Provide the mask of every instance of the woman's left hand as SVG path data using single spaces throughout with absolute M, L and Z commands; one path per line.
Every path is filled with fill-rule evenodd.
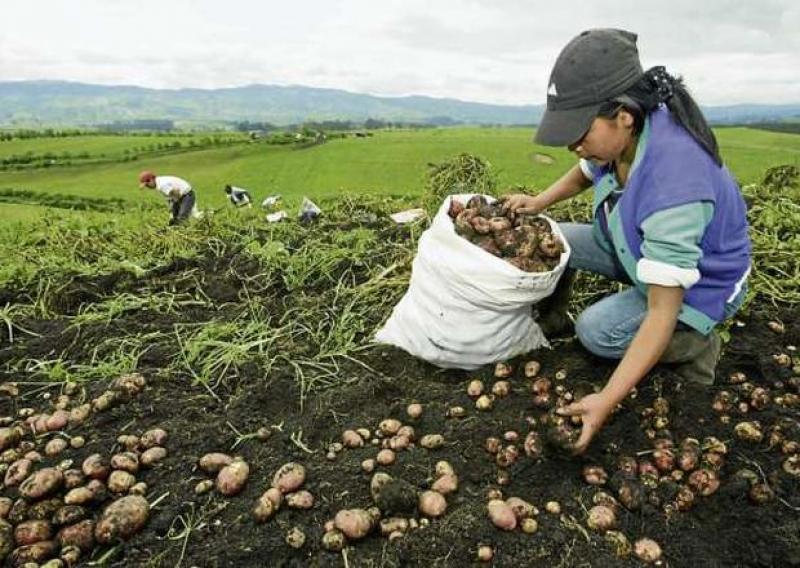
M 584 452 L 593 438 L 602 426 L 615 407 L 613 400 L 602 392 L 598 393 L 592 394 L 586 396 L 580 400 L 557 410 L 557 413 L 562 416 L 580 416 L 582 420 L 582 428 L 580 436 L 573 448 L 575 453 L 579 454 Z

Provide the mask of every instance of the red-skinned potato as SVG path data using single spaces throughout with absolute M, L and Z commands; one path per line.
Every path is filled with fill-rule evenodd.
M 5 487 L 12 487 L 20 484 L 30 475 L 34 465 L 31 460 L 23 458 L 16 461 L 11 464 L 6 472 L 4 481 Z
M 443 495 L 447 495 L 458 490 L 458 477 L 454 474 L 446 473 L 442 475 L 432 484 L 431 489 Z
M 105 459 L 101 455 L 96 453 L 89 456 L 85 459 L 82 465 L 82 470 L 85 476 L 91 479 L 95 479 L 104 480 L 110 474 L 110 469 L 106 463 Z
M 33 544 L 37 542 L 49 540 L 52 535 L 51 527 L 49 522 L 45 520 L 28 520 L 17 525 L 14 531 L 14 538 L 17 546 L 21 546 Z
M 295 491 L 301 487 L 305 481 L 306 477 L 306 470 L 303 465 L 295 462 L 290 462 L 281 466 L 276 472 L 273 477 L 272 486 L 276 488 L 282 493 L 289 493 Z
M 438 517 L 444 514 L 447 506 L 444 496 L 436 491 L 432 490 L 421 492 L 418 502 L 418 508 L 422 514 L 431 517 Z
M 310 509 L 314 503 L 314 497 L 308 490 L 301 490 L 286 495 L 286 503 L 289 508 L 300 509 Z
M 487 505 L 487 512 L 492 523 L 497 527 L 503 530 L 510 531 L 514 530 L 517 525 L 517 519 L 511 507 L 505 502 L 501 500 L 491 500 Z
M 206 454 L 200 458 L 198 464 L 201 470 L 209 474 L 216 474 L 223 468 L 233 462 L 233 457 L 227 454 L 216 452 Z
M 358 434 L 355 430 L 345 430 L 342 434 L 342 443 L 345 447 L 350 448 L 358 448 L 364 446 L 364 438 Z
M 244 460 L 236 459 L 230 464 L 224 467 L 218 474 L 215 484 L 218 491 L 225 496 L 233 496 L 241 492 L 249 476 L 249 466 Z
M 363 538 L 370 532 L 373 527 L 372 517 L 365 509 L 347 509 L 341 510 L 335 515 L 334 522 L 335 528 L 339 530 L 347 539 L 356 540 Z
M 55 468 L 44 468 L 29 476 L 19 487 L 19 492 L 21 496 L 29 500 L 36 500 L 47 496 L 61 488 L 63 484 L 63 473 L 59 470 Z
M 164 446 L 167 440 L 168 436 L 167 432 L 160 428 L 156 428 L 146 431 L 141 437 L 140 444 L 143 448 L 148 449 L 157 446 Z
M 144 497 L 137 495 L 128 495 L 110 504 L 104 511 L 95 528 L 95 539 L 102 544 L 107 544 L 118 539 L 126 540 L 141 530 L 148 520 L 150 508 L 148 502 Z
M 90 552 L 94 547 L 94 537 L 95 523 L 91 520 L 84 520 L 75 524 L 62 528 L 58 533 L 56 539 L 62 547 L 75 546 L 79 548 L 84 552 Z

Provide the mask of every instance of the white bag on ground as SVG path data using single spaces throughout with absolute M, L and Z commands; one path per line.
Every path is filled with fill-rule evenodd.
M 394 309 L 388 321 L 376 334 L 375 341 L 397 346 L 415 356 L 441 367 L 449 368 L 474 369 L 485 364 L 511 358 L 517 355 L 549 344 L 532 316 L 532 305 L 552 294 L 559 279 L 566 268 L 570 253 L 569 245 L 555 222 L 546 217 L 555 232 L 564 242 L 565 249 L 555 270 L 542 273 L 531 273 L 520 270 L 508 262 L 485 251 L 457 234 L 448 212 L 451 196 L 465 203 L 473 194 L 450 196 L 444 200 L 429 229 L 421 235 L 414 263 L 408 291 Z

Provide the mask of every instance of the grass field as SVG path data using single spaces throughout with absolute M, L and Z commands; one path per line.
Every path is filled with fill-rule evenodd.
M 439 162 L 463 152 L 479 155 L 490 162 L 502 188 L 520 184 L 533 188 L 544 188 L 575 161 L 565 149 L 540 147 L 531 143 L 532 132 L 525 128 L 448 128 L 418 131 L 409 130 L 376 132 L 373 137 L 336 139 L 321 145 L 303 149 L 257 143 L 197 150 L 142 158 L 133 162 L 119 162 L 28 170 L 0 172 L 0 190 L 7 188 L 74 195 L 86 198 L 118 198 L 138 203 L 158 203 L 160 198 L 151 192 L 143 193 L 137 189 L 136 176 L 143 169 L 186 177 L 196 188 L 201 209 L 225 206 L 224 184 L 229 183 L 250 188 L 257 198 L 280 192 L 292 206 L 305 195 L 313 199 L 335 196 L 343 191 L 374 194 L 415 196 L 420 194 L 428 164 Z M 779 164 L 797 164 L 800 160 L 800 136 L 740 128 L 725 128 L 717 131 L 724 159 L 742 184 L 756 182 L 767 167 Z M 90 136 L 60 139 L 38 139 L 0 143 L 0 158 L 27 151 L 35 153 L 85 152 L 121 156 L 124 150 L 155 143 L 168 143 L 170 138 Z M 0 212 L 0 223 L 6 225 L 18 219 L 26 222 L 36 217 L 35 203 L 5 205 Z M 535 153 L 546 153 L 554 159 L 554 164 L 543 164 L 534 160 Z M 181 140 L 185 147 L 189 139 L 184 136 Z

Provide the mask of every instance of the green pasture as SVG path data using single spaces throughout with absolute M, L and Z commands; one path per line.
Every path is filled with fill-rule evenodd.
M 466 128 L 378 131 L 372 137 L 333 139 L 321 145 L 304 148 L 257 143 L 202 149 L 142 158 L 132 162 L 119 162 L 0 172 L 0 188 L 81 196 L 88 199 L 114 197 L 137 203 L 160 203 L 161 198 L 152 191 L 139 191 L 136 177 L 142 168 L 184 177 L 196 188 L 201 209 L 224 207 L 227 203 L 222 187 L 227 183 L 250 188 L 257 199 L 278 192 L 293 206 L 305 195 L 315 200 L 335 196 L 344 191 L 380 195 L 419 196 L 429 163 L 438 163 L 464 151 L 487 159 L 497 176 L 500 190 L 518 185 L 540 190 L 559 177 L 576 160 L 565 149 L 536 146 L 531 142 L 532 130 L 525 128 Z M 800 136 L 742 128 L 724 128 L 717 131 L 724 158 L 735 176 L 744 184 L 756 182 L 768 167 L 780 164 L 797 164 L 800 159 Z M 36 153 L 69 151 L 122 155 L 125 149 L 171 141 L 169 137 L 82 136 L 70 138 L 20 140 L 0 143 L 0 155 L 28 151 Z M 5 224 L 16 219 L 29 220 L 32 216 L 31 203 L 19 205 L 6 203 L 0 213 L 0 223 Z M 538 153 L 553 157 L 553 164 L 543 164 L 535 158 Z M 179 137 L 185 147 L 190 138 Z

